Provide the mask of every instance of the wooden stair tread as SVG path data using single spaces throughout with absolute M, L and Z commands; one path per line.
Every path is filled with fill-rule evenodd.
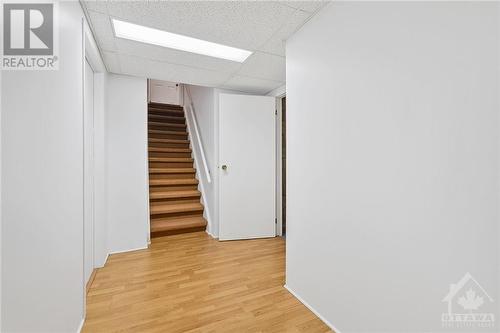
M 161 130 L 149 130 L 148 132 L 151 134 L 162 134 L 179 135 L 186 136 L 189 134 L 185 131 L 179 131 Z
M 166 104 L 153 102 L 149 102 L 151 103 L 148 103 L 148 107 L 152 108 L 167 109 L 179 110 L 182 111 L 183 109 L 183 107 L 179 105 Z
M 150 179 L 149 183 L 151 187 L 152 186 L 167 186 L 186 185 L 197 185 L 199 181 L 195 178 L 177 178 L 175 179 Z
M 185 173 L 189 173 L 193 174 L 197 171 L 193 168 L 150 168 L 149 171 L 150 174 L 170 174 Z
M 154 106 L 150 106 L 148 107 L 148 111 L 150 111 L 164 113 L 171 113 L 175 114 L 179 116 L 184 116 L 184 112 L 183 109 L 165 108 Z
M 149 121 L 156 121 L 160 120 L 165 121 L 172 121 L 176 123 L 177 123 L 185 124 L 185 120 L 184 117 L 172 116 L 165 115 L 159 114 L 149 114 L 148 117 Z M 183 120 L 182 122 L 178 122 L 181 120 Z
M 185 117 L 174 116 L 170 116 L 165 114 L 157 113 L 152 113 L 148 114 L 148 119 L 155 119 L 168 120 L 172 120 L 176 122 L 182 119 L 186 120 Z
M 186 129 L 186 125 L 185 124 L 177 123 L 158 122 L 156 122 L 158 121 L 150 121 L 147 123 L 151 126 L 158 126 L 173 127 L 177 127 L 185 130 Z
M 148 148 L 149 152 L 153 152 L 170 153 L 190 153 L 192 152 L 190 148 L 181 148 L 163 147 L 150 147 Z
M 151 143 L 171 143 L 188 144 L 189 142 L 189 140 L 183 139 L 185 140 L 179 139 L 173 139 L 155 138 L 150 138 L 147 140 Z
M 194 217 L 172 218 L 155 218 L 151 219 L 151 232 L 174 231 L 174 230 L 194 228 L 201 228 L 206 227 L 207 223 L 206 219 L 201 216 L 196 216 Z
M 151 231 L 152 237 L 156 237 L 205 230 L 207 222 L 203 217 L 204 208 L 200 201 L 202 193 L 196 188 L 199 182 L 195 177 L 196 171 L 194 164 L 185 114 L 183 106 L 155 103 L 148 103 L 148 131 L 149 173 L 151 177 L 149 181 L 150 190 L 149 197 L 150 201 Z
M 152 162 L 174 162 L 187 163 L 191 163 L 193 162 L 193 158 L 187 157 L 149 157 L 149 161 Z
M 193 198 L 200 197 L 201 195 L 200 191 L 196 190 L 171 190 L 169 191 L 159 191 L 151 192 L 149 196 L 150 196 L 150 199 L 165 199 L 186 198 Z
M 200 203 L 177 203 L 173 204 L 164 203 L 154 204 L 150 206 L 150 215 L 162 214 L 179 213 L 194 212 L 203 211 L 203 205 Z
M 183 107 L 179 105 L 169 104 L 153 102 L 149 102 L 148 105 L 148 106 L 152 107 L 167 108 L 171 108 L 181 110 L 183 110 Z

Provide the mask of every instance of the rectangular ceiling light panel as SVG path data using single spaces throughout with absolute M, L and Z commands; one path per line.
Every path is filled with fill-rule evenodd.
M 115 19 L 112 20 L 116 37 L 123 38 L 131 40 L 160 46 L 203 55 L 239 62 L 244 62 L 252 52 L 250 51 L 211 42 L 164 31 L 123 21 Z

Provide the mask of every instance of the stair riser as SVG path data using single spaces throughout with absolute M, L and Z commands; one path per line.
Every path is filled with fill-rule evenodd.
M 195 174 L 195 169 L 191 167 L 189 168 L 172 168 L 160 169 L 156 168 L 156 169 L 151 168 L 149 169 L 149 173 L 150 175 L 175 174 L 183 174 L 190 175 Z
M 184 198 L 180 197 L 182 198 L 162 199 L 154 199 L 150 198 L 151 204 L 153 205 L 156 203 L 162 203 L 175 204 L 194 203 L 199 203 L 200 201 L 200 197 L 190 197 Z
M 163 133 L 149 133 L 149 138 L 158 139 L 164 139 L 183 140 L 187 140 L 188 136 L 187 134 L 183 134 L 180 132 L 179 134 L 175 134 L 171 133 L 167 134 Z
M 151 122 L 157 122 L 172 123 L 185 124 L 185 118 L 183 117 L 177 117 L 167 116 L 156 114 L 151 114 L 148 116 L 148 120 Z
M 149 182 L 149 187 L 150 189 L 154 189 L 160 187 L 172 187 L 174 190 L 178 187 L 189 186 L 193 186 L 197 187 L 198 186 L 197 182 L 196 184 L 188 182 L 183 182 L 180 184 L 158 184 L 153 181 Z
M 199 232 L 205 231 L 206 227 L 204 225 L 203 227 L 187 228 L 168 231 L 156 231 L 151 233 L 151 237 L 154 238 L 168 236 L 186 233 Z
M 166 104 L 154 102 L 151 102 L 147 105 L 152 108 L 166 109 L 181 110 L 182 112 L 183 108 L 183 107 L 179 105 Z
M 192 154 L 188 152 L 184 153 L 185 152 L 170 152 L 166 153 L 158 152 L 149 152 L 149 157 L 163 157 L 167 158 L 172 157 L 178 157 L 191 158 L 192 156 Z
M 151 115 L 158 115 L 163 116 L 174 117 L 185 120 L 184 113 L 175 111 L 164 110 L 158 109 L 149 109 L 148 113 Z
M 149 186 L 150 192 L 162 192 L 167 191 L 186 190 L 197 190 L 199 186 L 195 185 L 177 185 L 173 186 Z
M 170 105 L 152 102 L 148 104 L 148 108 L 155 109 L 166 110 L 183 111 L 183 107 L 179 105 Z
M 192 211 L 182 212 L 168 213 L 154 214 L 150 214 L 151 218 L 165 218 L 184 217 L 198 217 L 203 216 L 203 210 L 198 210 L 200 211 Z
M 191 168 L 193 167 L 193 163 L 191 162 L 188 163 L 184 162 L 150 162 L 149 165 L 150 168 Z
M 148 129 L 151 130 L 162 130 L 173 131 L 186 132 L 186 126 L 179 127 L 177 126 L 172 126 L 167 124 L 163 125 L 152 124 L 148 124 Z
M 167 186 L 167 187 L 174 186 L 185 186 L 198 185 L 198 183 L 197 179 L 193 178 L 182 178 L 184 179 L 156 180 L 150 179 L 150 187 Z
M 195 174 L 193 172 L 192 174 L 186 173 L 182 173 L 174 174 L 176 173 L 172 174 L 150 174 L 149 177 L 150 180 L 161 179 L 183 179 L 188 178 L 193 179 L 195 178 Z
M 148 150 L 148 152 L 153 153 L 190 153 L 193 151 L 189 148 L 165 148 L 153 147 L 149 147 Z
M 149 145 L 149 147 L 166 148 L 189 148 L 189 143 L 168 143 L 154 142 L 150 142 Z

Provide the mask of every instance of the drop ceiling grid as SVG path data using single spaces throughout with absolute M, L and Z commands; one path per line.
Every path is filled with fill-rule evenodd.
M 109 71 L 117 73 L 202 85 L 227 88 L 259 93 L 265 93 L 285 83 L 284 40 L 299 28 L 323 6 L 325 2 L 313 1 L 269 2 L 265 1 L 253 2 L 172 1 L 146 2 L 102 1 L 84 1 L 89 20 Z M 117 38 L 114 35 L 111 22 L 112 17 L 168 31 L 250 50 L 254 52 L 243 64 L 239 63 Z

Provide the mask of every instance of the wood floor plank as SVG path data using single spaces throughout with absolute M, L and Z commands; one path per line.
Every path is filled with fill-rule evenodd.
M 280 238 L 224 242 L 216 241 L 203 231 L 166 237 L 153 238 L 150 249 L 111 255 L 105 267 L 98 270 L 87 296 L 87 317 L 82 332 L 147 332 L 192 333 L 221 332 L 333 332 L 284 288 L 285 272 L 285 241 Z

